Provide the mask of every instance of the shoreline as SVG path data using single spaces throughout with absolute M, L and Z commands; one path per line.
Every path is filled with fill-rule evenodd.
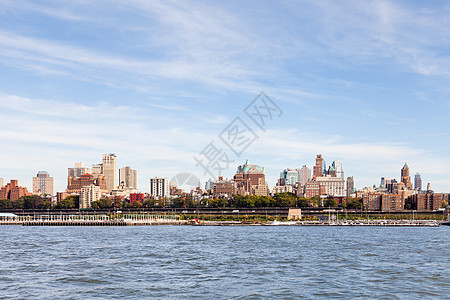
M 284 221 L 262 222 L 217 221 L 208 221 L 182 220 L 174 221 L 170 220 L 166 221 L 157 221 L 123 220 L 73 220 L 69 221 L 55 220 L 38 220 L 16 221 L 1 221 L 0 225 L 42 226 L 88 226 L 92 227 L 105 226 L 113 227 L 118 226 L 158 226 L 165 225 L 178 226 L 182 225 L 193 226 L 355 226 L 378 227 L 438 227 L 442 225 L 450 225 L 450 221 L 422 220 L 379 220 L 335 221 Z

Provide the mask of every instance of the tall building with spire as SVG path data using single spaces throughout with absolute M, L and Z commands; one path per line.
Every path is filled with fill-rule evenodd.
M 105 176 L 106 180 L 107 191 L 110 192 L 117 187 L 117 182 L 116 160 L 116 158 L 117 158 L 115 154 L 105 154 L 104 153 L 102 162 L 103 174 Z
M 324 167 L 324 162 L 323 158 L 321 154 L 318 154 L 316 158 L 316 163 L 314 167 L 313 168 L 313 178 L 321 177 L 323 175 Z
M 401 170 L 401 182 L 404 183 L 405 187 L 409 189 L 412 189 L 412 185 L 409 173 L 409 168 L 406 162 L 405 164 Z
M 419 173 L 416 173 L 414 179 L 414 187 L 417 191 L 421 191 L 422 189 L 422 181 L 421 177 Z

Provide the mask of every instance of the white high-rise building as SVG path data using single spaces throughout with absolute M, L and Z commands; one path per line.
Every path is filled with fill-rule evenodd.
M 123 186 L 131 188 L 137 189 L 137 171 L 128 166 L 119 169 L 119 186 Z
M 48 195 L 53 196 L 53 177 L 50 177 L 49 173 L 45 171 L 39 171 L 36 177 L 33 177 L 33 194 L 40 195 Z
M 91 174 L 91 169 L 83 167 L 83 163 L 81 162 L 77 162 L 79 163 L 75 163 L 75 167 L 73 168 L 68 168 L 68 177 L 73 177 L 71 178 L 77 177 L 81 177 L 81 175 L 87 174 Z
M 103 161 L 102 165 L 103 169 L 103 174 L 106 178 L 107 191 L 110 192 L 114 189 L 115 189 L 117 185 L 116 156 L 115 154 L 104 154 L 103 157 Z
M 344 179 L 344 171 L 342 165 L 342 163 L 343 162 L 335 160 L 337 161 L 333 161 L 332 166 L 335 170 L 336 174 L 336 177 L 338 177 L 342 179 Z
M 168 197 L 169 195 L 169 183 L 167 178 L 162 178 L 156 177 L 150 179 L 150 195 L 154 197 Z
M 4 186 L 4 179 L 2 178 L 0 178 L 0 188 Z
M 87 186 L 85 186 L 81 188 L 81 190 L 79 200 L 79 208 L 90 208 L 92 203 L 92 202 L 97 201 L 101 198 L 101 190 L 99 186 L 91 185 Z

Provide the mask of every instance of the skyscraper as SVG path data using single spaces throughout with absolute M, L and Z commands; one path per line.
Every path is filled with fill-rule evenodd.
M 412 186 L 410 177 L 409 172 L 409 168 L 406 162 L 404 166 L 401 170 L 401 183 L 402 181 L 407 189 L 412 189 Z
M 313 178 L 321 177 L 323 174 L 324 161 L 321 154 L 318 154 L 316 158 L 316 163 L 314 167 L 313 168 Z
M 304 186 L 309 179 L 311 179 L 311 169 L 309 168 L 305 165 L 303 165 L 303 166 L 299 171 L 299 180 L 302 186 Z
M 169 183 L 167 178 L 163 178 L 155 177 L 154 178 L 150 178 L 150 195 L 154 197 L 165 197 L 169 196 Z
M 116 160 L 116 155 L 114 154 L 104 154 L 103 157 L 103 165 L 102 163 L 103 170 L 103 174 L 106 178 L 107 190 L 109 192 L 116 188 L 117 182 Z
M 49 173 L 45 171 L 39 171 L 36 177 L 33 177 L 33 192 L 34 194 L 45 195 L 49 195 L 53 196 L 53 177 L 50 177 Z
M 120 168 L 119 171 L 119 185 L 123 185 L 122 184 L 126 187 L 137 189 L 137 171 L 127 166 L 128 167 Z
M 423 190 L 422 189 L 422 181 L 421 177 L 419 173 L 417 173 L 415 174 L 414 183 L 414 188 L 419 191 Z
M 347 177 L 346 192 L 346 197 L 351 197 L 352 193 L 353 195 L 354 189 L 354 179 L 352 175 L 351 177 Z
M 332 165 L 335 170 L 336 176 L 336 177 L 340 177 L 340 178 L 344 179 L 344 171 L 342 166 L 342 162 L 340 161 L 333 161 Z

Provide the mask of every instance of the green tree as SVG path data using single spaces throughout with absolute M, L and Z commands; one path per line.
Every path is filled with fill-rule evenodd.
M 56 207 L 60 209 L 67 209 L 78 208 L 79 206 L 79 196 L 72 195 L 67 197 L 59 203 Z
M 37 195 L 33 195 L 29 196 L 21 196 L 23 197 L 19 198 L 23 200 L 23 208 L 26 209 L 34 209 L 38 208 L 43 205 L 44 200 L 43 199 L 43 198 Z
M 155 204 L 158 202 L 154 199 L 150 199 L 152 198 L 144 200 L 144 204 L 143 202 L 144 207 L 150 208 L 151 207 L 155 207 Z
M 93 208 L 100 209 L 111 208 L 113 203 L 112 200 L 106 198 L 102 198 L 98 200 L 91 203 L 91 205 Z
M 24 209 L 24 199 L 22 198 L 20 198 L 14 201 L 12 201 L 12 204 L 13 208 L 20 209 Z
M 5 208 L 11 208 L 13 207 L 13 203 L 8 199 L 1 199 L 0 202 L 0 208 L 4 209 Z
M 37 207 L 39 209 L 51 209 L 52 207 L 52 202 L 47 200 L 43 200 L 45 201 L 42 201 L 42 203 L 39 203 Z
M 337 204 L 336 200 L 332 199 L 326 199 L 324 202 L 324 206 L 327 207 L 336 207 L 337 205 Z
M 132 203 L 131 202 L 131 207 L 135 208 L 139 208 L 143 207 L 143 205 L 140 201 L 136 201 Z

